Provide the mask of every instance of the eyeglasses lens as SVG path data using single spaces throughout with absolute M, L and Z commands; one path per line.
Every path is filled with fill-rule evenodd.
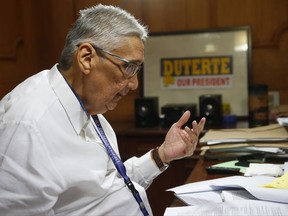
M 127 72 L 128 77 L 133 77 L 139 70 L 140 68 L 141 67 L 135 64 L 128 64 L 126 68 L 125 69 L 126 74 Z

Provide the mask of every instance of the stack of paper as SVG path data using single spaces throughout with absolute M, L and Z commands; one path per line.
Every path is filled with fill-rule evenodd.
M 187 195 L 188 194 L 192 197 L 194 197 L 195 193 L 205 193 L 212 194 L 210 193 L 217 194 L 223 190 L 232 189 L 244 189 L 258 199 L 262 200 L 278 202 L 282 202 L 288 204 L 288 189 L 282 189 L 266 188 L 261 186 L 269 183 L 276 179 L 275 177 L 263 176 L 243 177 L 245 176 L 232 176 L 210 180 L 202 181 L 194 183 L 191 183 L 169 189 L 168 191 L 174 191 L 175 195 L 181 198 L 183 194 Z M 211 200 L 209 194 L 208 196 L 204 196 L 205 198 L 205 202 Z M 219 200 L 222 200 L 221 195 Z
M 167 208 L 165 212 L 165 216 L 172 215 L 248 215 L 287 215 L 288 209 L 288 188 L 283 187 L 273 188 L 266 188 L 266 186 L 271 184 L 275 185 L 274 181 L 278 180 L 277 178 L 264 176 L 245 177 L 243 176 L 233 176 L 216 179 L 187 184 L 170 189 L 167 191 L 173 191 L 177 197 L 186 203 L 190 207 L 183 207 Z M 287 181 L 281 181 L 284 179 L 280 179 L 276 184 L 277 185 Z
M 277 117 L 288 117 L 288 104 L 283 104 L 285 105 L 280 105 L 275 108 L 275 111 L 274 111 Z
M 288 126 L 288 117 L 278 117 L 277 120 L 278 123 L 283 126 Z
M 284 204 L 268 202 L 255 200 L 240 200 L 236 201 L 233 201 L 221 203 L 220 204 L 216 203 L 210 205 L 200 206 L 189 206 L 173 208 L 167 208 L 165 211 L 164 216 L 216 216 L 214 215 L 221 216 L 233 216 L 237 215 L 246 216 L 287 216 L 288 209 L 288 205 Z
M 236 150 L 257 151 L 261 151 L 273 153 L 286 153 L 282 150 L 288 149 L 288 133 L 284 126 L 277 124 L 271 124 L 271 125 L 252 128 L 227 129 L 223 129 L 215 130 L 217 129 L 210 130 L 200 139 L 201 149 L 203 151 L 221 151 Z

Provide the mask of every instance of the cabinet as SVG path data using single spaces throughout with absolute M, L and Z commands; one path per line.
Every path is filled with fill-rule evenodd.
M 172 162 L 167 170 L 155 179 L 151 186 L 148 188 L 147 193 L 150 204 L 152 209 L 155 216 L 159 216 L 164 214 L 165 209 L 173 203 L 174 196 L 172 192 L 167 192 L 166 189 L 177 186 L 183 184 L 194 167 L 198 159 L 197 152 L 196 152 L 195 156 L 183 159 L 177 160 Z M 134 122 L 110 122 L 115 131 L 117 136 L 119 148 L 120 153 L 123 161 L 133 156 L 140 156 L 144 154 L 153 148 L 161 145 L 165 138 L 168 129 L 164 129 L 160 127 L 148 128 L 137 128 L 134 126 Z

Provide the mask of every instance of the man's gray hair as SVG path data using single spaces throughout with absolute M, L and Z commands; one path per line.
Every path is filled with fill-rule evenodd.
M 125 37 L 134 36 L 138 36 L 143 42 L 148 36 L 148 32 L 147 28 L 143 25 L 132 15 L 126 11 L 118 7 L 99 4 L 98 5 L 82 10 L 81 9 L 79 13 L 80 15 L 68 33 L 66 38 L 66 42 L 61 55 L 59 63 L 59 68 L 65 70 L 69 68 L 72 64 L 73 58 L 74 53 L 78 45 L 84 42 L 92 43 L 93 44 L 104 49 L 110 50 L 115 49 L 123 45 Z

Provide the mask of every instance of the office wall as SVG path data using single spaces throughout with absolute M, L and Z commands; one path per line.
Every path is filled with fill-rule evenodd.
M 252 83 L 263 83 L 268 84 L 270 90 L 280 91 L 281 104 L 288 103 L 288 29 L 288 0 L 169 0 L 109 0 L 103 1 L 97 0 L 10 0 L 2 2 L 0 13 L 0 98 L 25 78 L 41 70 L 52 67 L 58 60 L 65 38 L 67 31 L 76 18 L 78 10 L 97 3 L 118 5 L 132 13 L 149 27 L 150 32 L 188 31 L 202 29 L 250 25 L 252 29 Z M 134 120 L 134 98 L 141 95 L 141 84 L 139 89 L 131 93 L 121 101 L 118 107 L 112 112 L 108 112 L 106 116 L 111 120 Z

